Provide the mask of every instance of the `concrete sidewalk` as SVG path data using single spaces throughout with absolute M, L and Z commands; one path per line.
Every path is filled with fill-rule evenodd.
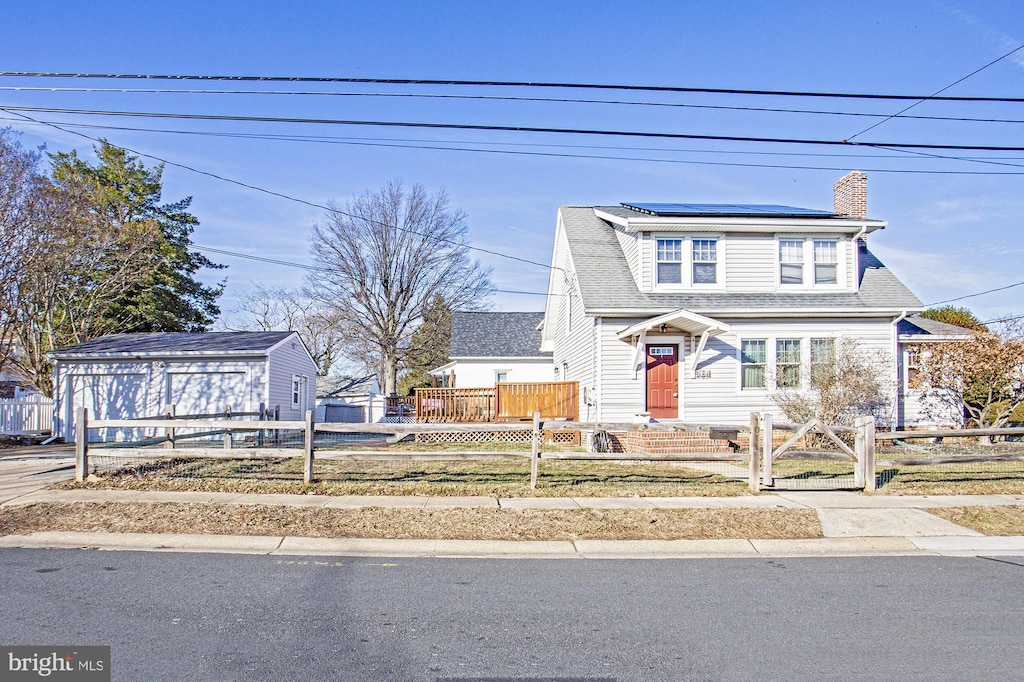
M 81 547 L 165 551 L 238 552 L 276 554 L 406 556 L 457 556 L 635 558 L 894 555 L 920 554 L 965 555 L 1024 555 L 1024 536 L 990 537 L 927 513 L 928 508 L 980 505 L 1024 505 L 1024 495 L 891 496 L 829 491 L 773 492 L 741 497 L 549 498 L 342 496 L 109 490 L 47 490 L 49 484 L 72 476 L 70 459 L 0 461 L 0 507 L 38 503 L 71 502 L 199 503 L 245 505 L 274 505 L 352 509 L 373 507 L 419 509 L 460 508 L 519 509 L 801 509 L 816 509 L 825 538 L 802 540 L 774 540 L 566 541 L 562 542 L 329 539 L 283 537 L 84 533 L 46 532 L 0 538 L 0 547 Z

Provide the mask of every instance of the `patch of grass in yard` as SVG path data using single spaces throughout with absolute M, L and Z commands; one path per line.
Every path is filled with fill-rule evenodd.
M 484 509 L 333 509 L 255 505 L 193 504 L 167 503 L 45 503 L 8 507 L 0 521 L 0 535 L 23 534 L 41 531 L 60 531 L 258 535 L 344 538 L 536 540 L 565 540 L 588 539 L 624 540 L 719 539 L 730 538 L 775 539 L 821 538 L 822 534 L 816 513 L 808 509 L 529 510 Z
M 912 466 L 879 466 L 876 472 L 879 493 L 897 495 L 1018 494 L 1024 493 L 1024 462 L 996 462 L 961 464 Z
M 957 524 L 991 536 L 1011 536 L 1024 534 L 1024 506 L 966 506 L 968 507 L 932 508 L 926 510 L 930 513 Z
M 509 457 L 486 460 L 447 461 L 355 461 L 320 459 L 315 461 L 315 483 L 306 484 L 302 482 L 303 463 L 301 458 L 248 460 L 202 459 L 196 460 L 175 459 L 138 466 L 126 466 L 102 477 L 100 481 L 78 484 L 71 482 L 58 484 L 63 487 L 88 487 L 112 489 L 217 491 L 247 493 L 295 493 L 337 495 L 389 495 L 535 497 L 599 496 L 605 497 L 656 496 L 732 496 L 749 494 L 745 482 L 701 470 L 669 463 L 641 464 L 593 461 L 542 460 L 539 467 L 538 488 L 530 489 L 530 462 L 528 458 Z

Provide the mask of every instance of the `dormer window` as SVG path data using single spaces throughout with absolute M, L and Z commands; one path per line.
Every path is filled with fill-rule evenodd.
M 717 280 L 717 239 L 693 239 L 693 284 L 715 284 Z
M 780 279 L 781 284 L 794 284 L 799 285 L 803 283 L 803 240 L 787 239 L 779 239 Z
M 815 284 L 836 284 L 838 280 L 837 277 L 838 262 L 837 249 L 837 241 L 832 239 L 828 240 L 824 240 L 814 239 L 814 258 Z
M 840 240 L 833 238 L 823 238 L 788 236 L 780 236 L 777 241 L 778 247 L 778 284 L 786 288 L 810 288 L 820 286 L 833 287 L 839 284 L 841 279 L 840 264 Z
M 680 284 L 682 280 L 682 239 L 657 239 L 657 283 L 662 284 Z

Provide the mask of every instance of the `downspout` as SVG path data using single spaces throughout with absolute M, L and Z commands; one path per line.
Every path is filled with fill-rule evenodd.
M 908 311 L 904 310 L 899 316 L 892 321 L 892 338 L 891 345 L 894 364 L 895 379 L 895 398 L 890 420 L 890 427 L 892 431 L 896 431 L 898 427 L 898 418 L 901 407 L 900 399 L 903 394 L 901 364 L 899 354 L 898 331 L 898 323 L 908 317 Z

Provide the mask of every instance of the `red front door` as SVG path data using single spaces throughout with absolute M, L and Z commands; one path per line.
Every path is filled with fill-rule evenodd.
M 669 418 L 673 419 L 678 418 L 678 345 L 674 344 L 647 345 L 646 379 L 647 383 L 647 410 L 652 418 L 661 419 Z

